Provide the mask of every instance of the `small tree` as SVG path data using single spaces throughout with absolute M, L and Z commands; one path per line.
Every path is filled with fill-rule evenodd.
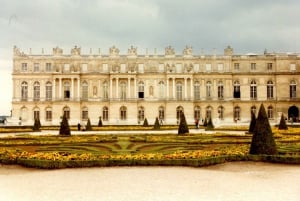
M 89 117 L 87 123 L 86 127 L 86 131 L 92 131 L 92 128 L 91 123 Z
M 102 127 L 103 126 L 102 121 L 102 119 L 100 115 L 98 123 L 98 127 Z
M 39 118 L 35 118 L 33 127 L 32 128 L 33 131 L 40 131 L 41 125 Z
M 68 136 L 72 135 L 71 134 L 71 133 L 69 125 L 68 120 L 65 114 L 64 115 L 62 119 L 62 123 L 61 121 L 59 135 Z
M 264 106 L 261 104 L 256 122 L 253 133 L 250 150 L 250 154 L 261 154 L 272 155 L 277 154 L 277 150 L 275 142 L 271 128 L 269 122 Z
M 212 123 L 212 119 L 210 116 L 206 126 L 206 130 L 213 130 L 214 128 L 213 121 Z
M 147 118 L 144 119 L 143 127 L 148 127 L 149 126 Z
M 159 130 L 160 128 L 160 126 L 159 121 L 157 116 L 154 124 L 154 128 L 152 129 L 156 130 Z
M 253 133 L 256 122 L 256 119 L 255 114 L 252 110 L 251 112 L 251 122 L 250 123 L 248 132 L 251 133 Z
M 189 133 L 189 129 L 186 121 L 184 113 L 182 112 L 180 116 L 180 121 L 178 129 L 178 134 L 185 134 Z
M 280 122 L 278 128 L 280 130 L 287 130 L 288 129 L 283 113 L 281 116 Z
M 206 127 L 208 122 L 207 121 L 207 117 L 205 117 L 205 119 L 203 123 L 203 126 Z

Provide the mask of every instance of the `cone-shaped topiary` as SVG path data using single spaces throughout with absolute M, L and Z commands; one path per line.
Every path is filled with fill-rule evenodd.
M 160 128 L 160 126 L 159 121 L 157 116 L 154 124 L 154 128 L 152 129 L 156 130 L 159 130 Z
M 89 117 L 87 123 L 86 127 L 86 131 L 92 131 L 92 128 L 91 123 Z
M 184 113 L 182 112 L 180 116 L 180 121 L 178 129 L 178 134 L 185 134 L 189 133 L 189 130 L 186 120 Z
M 288 129 L 283 113 L 281 116 L 280 122 L 278 128 L 280 130 L 287 130 Z
M 256 118 L 254 113 L 255 112 L 251 111 L 251 122 L 250 123 L 248 132 L 251 133 L 253 133 L 256 122 Z
M 143 127 L 148 127 L 149 126 L 147 118 L 144 119 Z
M 261 154 L 272 155 L 277 154 L 277 150 L 275 142 L 271 128 L 269 122 L 264 106 L 261 104 L 256 122 L 253 133 L 250 150 L 250 154 Z
M 102 121 L 102 119 L 100 115 L 98 123 L 98 127 L 102 127 L 103 126 Z
M 62 121 L 60 127 L 59 135 L 68 136 L 72 135 L 71 134 L 70 128 L 69 125 L 68 120 L 65 114 L 64 115 L 62 119 Z
M 205 117 L 205 119 L 203 123 L 203 126 L 206 127 L 207 125 L 207 117 Z
M 32 128 L 33 131 L 40 131 L 41 125 L 39 118 L 35 118 L 33 127 Z
M 206 130 L 213 130 L 214 128 L 214 127 L 211 117 L 209 117 L 209 119 L 207 123 L 205 131 Z

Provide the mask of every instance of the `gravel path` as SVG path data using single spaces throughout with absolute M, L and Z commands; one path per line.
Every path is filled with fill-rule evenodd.
M 0 166 L 0 200 L 27 201 L 50 201 L 54 200 L 73 201 L 93 201 L 97 200 L 112 201 L 204 201 L 296 201 L 300 200 L 300 166 L 292 165 L 284 165 L 255 162 L 236 162 L 202 168 L 176 167 L 121 167 L 74 169 L 52 170 L 44 170 L 28 169 L 17 166 Z

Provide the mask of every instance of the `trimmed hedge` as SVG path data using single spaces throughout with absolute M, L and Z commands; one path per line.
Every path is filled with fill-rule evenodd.
M 5 158 L 0 158 L 0 163 L 7 164 L 15 164 L 20 165 L 25 167 L 45 169 L 53 169 L 72 168 L 95 167 L 100 167 L 123 166 L 179 166 L 200 167 L 221 164 L 226 162 L 243 161 L 269 162 L 273 163 L 294 164 L 300 164 L 300 157 L 294 156 L 267 155 L 266 155 L 237 155 L 233 156 L 225 156 L 213 157 L 201 159 L 182 159 L 168 160 L 160 159 L 138 160 L 130 160 L 132 159 L 124 160 L 111 159 L 105 160 L 81 160 L 59 161 L 44 160 L 32 159 L 22 159 L 12 160 Z

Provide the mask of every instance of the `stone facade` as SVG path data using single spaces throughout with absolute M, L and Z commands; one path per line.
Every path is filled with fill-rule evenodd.
M 226 48 L 223 55 L 194 55 L 191 47 L 187 47 L 182 51 L 182 55 L 177 55 L 171 46 L 165 48 L 165 55 L 157 55 L 155 49 L 154 54 L 139 55 L 136 47 L 130 46 L 127 55 L 120 55 L 119 49 L 114 46 L 110 48 L 108 55 L 96 54 L 81 55 L 81 48 L 75 46 L 67 56 L 60 47 L 53 48 L 53 54 L 45 55 L 43 50 L 41 55 L 24 54 L 15 46 L 13 52 L 13 82 L 12 117 L 20 119 L 23 125 L 32 125 L 35 118 L 39 117 L 42 125 L 58 125 L 64 112 L 68 114 L 70 124 L 76 124 L 91 119 L 92 124 L 97 124 L 100 115 L 104 125 L 123 124 L 125 125 L 143 123 L 144 118 L 148 118 L 148 123 L 153 124 L 157 116 L 162 124 L 177 124 L 180 112 L 184 111 L 188 123 L 193 124 L 197 118 L 201 122 L 205 117 L 211 116 L 215 124 L 249 123 L 251 116 L 251 110 L 258 110 L 260 104 L 264 103 L 271 123 L 277 123 L 282 113 L 288 118 L 295 121 L 299 120 L 300 82 L 300 55 L 284 53 L 265 53 L 261 55 L 252 54 L 242 55 L 235 55 L 231 47 Z

